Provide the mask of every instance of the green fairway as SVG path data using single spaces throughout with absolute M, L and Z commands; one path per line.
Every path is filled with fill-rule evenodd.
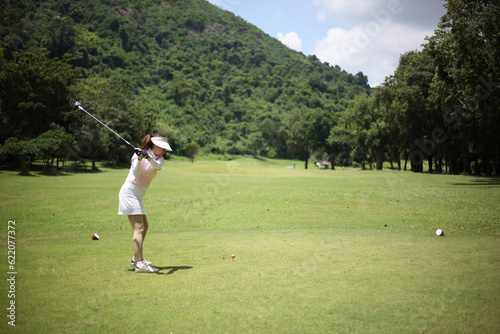
M 2 229 L 0 238 L 5 257 L 0 268 L 8 279 L 8 222 L 15 219 L 15 298 L 9 298 L 9 281 L 0 285 L 2 320 L 0 332 L 38 333 L 77 332 L 240 333 L 493 333 L 500 331 L 500 180 L 496 178 L 421 174 L 393 171 L 326 170 L 290 168 L 292 161 L 243 159 L 232 161 L 205 160 L 194 163 L 177 157 L 169 162 L 153 182 L 144 200 L 150 226 L 145 245 L 145 257 L 160 269 L 160 274 L 136 274 L 128 264 L 132 255 L 132 232 L 126 217 L 117 215 L 118 192 L 129 170 L 104 168 L 98 173 L 64 173 L 58 176 L 19 176 L 17 172 L 0 171 Z M 15 328 L 10 327 L 7 308 L 12 300 L 16 301 Z M 445 231 L 444 238 L 434 235 L 438 227 Z M 100 241 L 91 240 L 92 233 L 99 233 Z

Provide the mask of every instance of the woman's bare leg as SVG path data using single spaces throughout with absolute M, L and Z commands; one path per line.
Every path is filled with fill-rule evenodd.
M 146 215 L 143 215 L 144 230 L 143 235 L 143 243 L 146 236 L 148 229 L 149 225 L 148 227 L 148 221 Z
M 137 262 L 144 260 L 143 251 L 143 243 L 147 232 L 148 226 L 147 220 L 145 215 L 128 215 L 129 220 L 131 225 L 133 229 L 133 239 L 134 255 Z

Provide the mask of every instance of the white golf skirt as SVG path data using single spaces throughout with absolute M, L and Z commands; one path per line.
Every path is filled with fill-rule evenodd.
M 146 192 L 146 190 L 134 184 L 129 182 L 125 182 L 122 186 L 119 193 L 119 204 L 118 215 L 146 215 L 144 207 L 143 198 Z

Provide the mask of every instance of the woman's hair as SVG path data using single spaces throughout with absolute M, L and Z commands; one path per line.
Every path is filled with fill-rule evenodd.
M 153 137 L 165 137 L 164 135 L 157 133 L 158 134 L 151 135 L 149 134 L 144 137 L 141 142 L 141 150 L 144 150 L 151 149 L 153 146 L 154 145 L 151 139 Z

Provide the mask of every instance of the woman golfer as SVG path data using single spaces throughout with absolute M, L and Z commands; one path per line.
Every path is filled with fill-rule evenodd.
M 131 167 L 128 175 L 119 193 L 119 204 L 118 215 L 127 215 L 133 230 L 133 241 L 134 255 L 130 263 L 130 267 L 135 267 L 135 272 L 140 273 L 155 273 L 159 270 L 152 266 L 150 262 L 145 260 L 143 254 L 143 245 L 148 229 L 148 223 L 143 202 L 143 198 L 151 182 L 163 165 L 164 160 L 162 156 L 166 151 L 172 151 L 165 137 L 160 134 L 148 135 L 142 140 L 140 149 L 136 149 L 131 161 Z

